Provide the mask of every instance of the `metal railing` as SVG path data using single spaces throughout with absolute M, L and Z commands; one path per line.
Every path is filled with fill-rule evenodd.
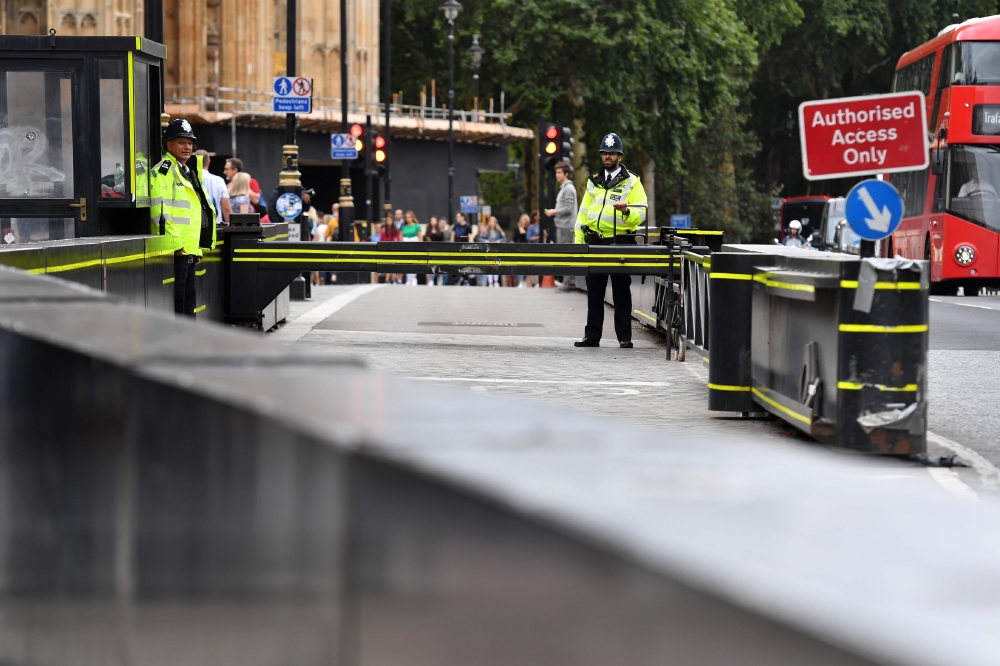
M 180 104 L 182 115 L 194 110 L 207 112 L 262 116 L 274 115 L 272 99 L 276 96 L 273 92 L 222 86 L 185 84 L 187 85 L 165 85 L 167 104 Z M 448 111 L 445 106 L 437 107 L 435 98 L 431 98 L 431 102 L 418 105 L 394 103 L 390 105 L 392 116 L 397 117 L 444 120 L 448 120 Z M 505 112 L 503 94 L 499 112 L 474 109 L 470 110 L 454 109 L 454 121 L 497 124 L 505 128 L 509 122 L 511 114 Z M 313 112 L 327 116 L 333 119 L 340 118 L 342 111 L 340 98 L 313 97 Z M 384 117 L 385 103 L 349 101 L 349 113 L 364 115 L 371 114 L 375 120 Z M 426 102 L 426 96 L 422 96 L 422 102 Z

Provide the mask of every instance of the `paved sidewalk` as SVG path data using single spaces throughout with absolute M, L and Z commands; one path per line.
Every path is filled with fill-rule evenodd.
M 582 336 L 587 306 L 584 292 L 558 293 L 552 289 L 437 287 L 386 285 L 373 290 L 367 285 L 358 287 L 322 287 L 314 292 L 316 304 L 294 303 L 289 328 L 295 328 L 295 318 L 355 290 L 370 290 L 318 323 L 294 344 L 362 357 L 370 366 L 428 382 L 458 385 L 480 393 L 510 395 L 532 400 L 542 400 L 588 413 L 597 413 L 636 425 L 736 434 L 745 433 L 785 439 L 786 428 L 774 423 L 721 415 L 707 411 L 707 373 L 701 363 L 666 361 L 664 342 L 637 323 L 633 323 L 634 350 L 618 348 L 610 307 L 606 311 L 603 346 L 597 349 L 577 349 L 571 343 Z M 282 330 L 274 337 L 281 340 Z
M 571 343 L 582 336 L 587 304 L 583 292 L 559 293 L 552 289 L 525 289 L 383 285 L 315 286 L 311 301 L 292 303 L 289 321 L 268 339 L 360 358 L 372 367 L 432 384 L 449 384 L 480 393 L 544 402 L 589 414 L 598 414 L 636 426 L 675 433 L 745 437 L 748 447 L 777 442 L 789 446 L 820 447 L 780 421 L 749 419 L 707 411 L 707 370 L 699 361 L 666 361 L 663 340 L 634 321 L 633 327 L 634 350 L 619 349 L 613 327 L 612 309 L 606 307 L 603 347 L 596 349 L 576 349 Z M 946 491 L 975 501 L 979 493 L 995 491 L 988 479 L 972 468 L 951 470 L 901 463 L 897 473 L 887 476 L 885 481 L 930 475 Z M 932 441 L 930 453 L 949 456 L 953 451 Z M 453 405 L 457 413 L 465 410 L 462 404 Z

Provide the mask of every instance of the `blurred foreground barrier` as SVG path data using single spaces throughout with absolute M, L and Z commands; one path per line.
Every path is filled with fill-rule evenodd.
M 119 302 L 155 310 L 174 312 L 174 285 L 173 250 L 169 239 L 163 236 L 136 235 L 91 237 L 0 246 L 0 265 L 14 267 L 30 273 L 51 275 L 110 294 Z M 224 228 L 220 226 L 218 247 L 204 253 L 203 261 L 196 268 L 196 318 L 223 322 L 224 288 L 222 258 L 225 245 Z M 289 310 L 289 295 L 287 289 L 281 289 L 258 309 L 253 319 L 260 324 L 261 330 L 268 330 L 287 317 Z M 288 237 L 288 223 L 257 226 L 257 233 L 264 242 L 285 241 Z
M 901 455 L 926 452 L 926 370 L 928 319 L 928 280 L 926 263 L 891 259 L 860 259 L 856 256 L 791 249 L 775 246 L 729 245 L 709 256 L 685 254 L 684 285 L 688 347 L 700 352 L 699 342 L 707 337 L 711 353 L 708 384 L 710 410 L 748 412 L 763 408 L 823 443 L 872 453 Z
M 907 479 L 898 465 L 758 442 L 659 434 L 552 408 L 394 378 L 335 356 L 306 355 L 252 336 L 110 303 L 102 292 L 0 268 L 0 664 L 159 664 L 487 666 L 564 666 L 732 664 L 742 666 L 993 665 L 1000 650 L 993 581 L 1000 579 L 1000 507 L 965 503 L 941 490 L 925 473 Z

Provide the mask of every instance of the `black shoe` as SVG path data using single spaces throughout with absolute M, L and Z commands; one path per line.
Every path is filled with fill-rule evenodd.
M 633 343 L 630 341 L 620 341 L 620 348 L 626 349 L 630 349 L 633 348 Z
M 575 347 L 599 347 L 599 341 L 592 340 L 585 338 L 582 340 L 573 342 Z

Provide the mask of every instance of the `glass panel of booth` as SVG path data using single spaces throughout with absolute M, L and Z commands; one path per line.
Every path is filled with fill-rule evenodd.
M 75 218 L 60 218 L 0 217 L 0 227 L 2 235 L 0 242 L 4 245 L 20 244 L 41 241 L 69 239 L 75 238 Z
M 0 66 L 0 199 L 70 199 L 75 198 L 73 156 L 73 75 L 72 71 L 34 70 Z
M 134 166 L 134 187 L 137 203 L 141 205 L 148 205 L 149 187 L 150 134 L 149 121 L 149 81 L 148 64 L 135 60 L 134 65 L 134 71 L 132 92 L 134 124 L 133 132 Z
M 100 200 L 115 200 L 130 199 L 125 173 L 128 162 L 125 155 L 126 143 L 126 116 L 124 92 L 124 60 L 119 58 L 97 59 L 99 80 L 100 128 Z

